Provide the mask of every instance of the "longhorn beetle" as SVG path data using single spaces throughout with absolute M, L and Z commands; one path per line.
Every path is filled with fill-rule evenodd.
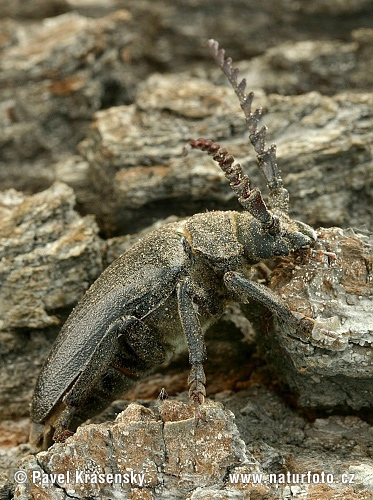
M 204 402 L 206 381 L 203 366 L 206 356 L 204 333 L 212 321 L 219 318 L 230 301 L 246 302 L 252 300 L 259 302 L 281 319 L 297 328 L 297 319 L 283 302 L 265 286 L 250 280 L 248 271 L 252 265 L 268 258 L 311 246 L 316 240 L 316 232 L 304 223 L 290 219 L 288 215 L 288 192 L 283 186 L 276 160 L 276 146 L 265 147 L 266 127 L 257 129 L 262 110 L 251 111 L 253 93 L 245 94 L 246 81 L 237 81 L 238 70 L 232 67 L 232 62 L 214 40 L 209 40 L 209 47 L 215 61 L 226 75 L 238 98 L 246 119 L 251 141 L 257 154 L 258 162 L 268 184 L 270 210 L 266 205 L 258 188 L 251 188 L 248 176 L 243 174 L 241 167 L 228 152 L 218 144 L 206 139 L 190 140 L 189 149 L 198 149 L 209 153 L 224 172 L 244 211 L 214 211 L 195 215 L 185 220 L 168 224 L 150 233 L 112 263 L 95 282 L 72 312 L 62 328 L 38 378 L 31 406 L 32 426 L 30 440 L 34 445 L 45 449 L 53 440 L 62 441 L 86 419 L 100 412 L 151 369 L 188 346 L 191 368 L 188 380 L 190 398 L 199 416 L 199 406 Z

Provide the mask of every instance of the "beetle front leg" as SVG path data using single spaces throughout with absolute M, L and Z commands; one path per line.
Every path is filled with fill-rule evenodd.
M 283 321 L 295 326 L 298 322 L 287 305 L 278 298 L 270 289 L 263 285 L 250 281 L 241 274 L 237 272 L 229 271 L 224 276 L 224 281 L 226 286 L 233 294 L 237 300 L 244 303 L 249 299 L 255 300 L 264 306 Z
M 193 293 L 191 287 L 190 278 L 186 278 L 177 285 L 177 294 L 179 314 L 183 330 L 186 337 L 189 353 L 189 361 L 192 366 L 188 379 L 189 389 L 189 397 L 194 404 L 196 409 L 196 415 L 201 418 L 198 407 L 203 404 L 206 393 L 205 387 L 206 379 L 203 367 L 203 363 L 206 359 L 206 348 L 202 331 L 195 306 L 193 302 Z

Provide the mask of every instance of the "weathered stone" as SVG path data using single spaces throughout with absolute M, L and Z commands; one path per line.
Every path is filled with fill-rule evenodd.
M 243 64 L 242 73 L 256 87 L 263 88 L 270 92 L 277 92 L 281 94 L 301 94 L 315 90 L 322 93 L 328 94 L 343 90 L 348 86 L 348 80 L 356 70 L 357 64 L 357 55 L 358 47 L 356 43 L 345 43 L 337 41 L 304 41 L 300 42 L 290 41 L 271 48 L 263 55 Z M 365 82 L 364 91 L 369 82 Z
M 266 351 L 278 370 L 290 386 L 299 396 L 299 405 L 326 407 L 347 406 L 357 409 L 365 407 L 373 407 L 373 361 L 372 357 L 373 329 L 373 249 L 372 235 L 335 228 L 320 230 L 318 243 L 305 262 L 294 263 L 286 262 L 283 266 L 276 269 L 271 281 L 271 287 L 288 305 L 293 311 L 316 320 L 314 325 L 305 325 L 305 331 L 288 329 L 274 319 L 274 331 L 265 336 L 262 341 Z
M 14 498 L 18 499 L 43 495 L 47 499 L 67 498 L 69 494 L 77 498 L 85 498 L 89 496 L 99 496 L 105 498 L 120 495 L 132 495 L 133 489 L 144 488 L 153 493 L 150 498 L 180 497 L 197 488 L 205 488 L 211 486 L 220 487 L 224 486 L 225 476 L 230 467 L 245 463 L 248 459 L 244 444 L 240 438 L 231 412 L 223 409 L 219 403 L 208 402 L 204 407 L 204 420 L 196 424 L 192 411 L 184 403 L 164 401 L 161 405 L 162 420 L 150 410 L 139 405 L 132 404 L 116 418 L 115 423 L 96 424 L 80 427 L 75 435 L 68 439 L 65 444 L 56 444 L 46 452 L 40 453 L 35 457 L 26 457 L 20 467 L 28 474 L 28 480 L 25 484 L 17 486 Z M 32 481 L 33 473 L 46 473 L 62 474 L 62 479 L 45 485 Z M 120 474 L 122 479 L 111 485 L 105 479 L 103 483 L 95 482 L 95 476 L 99 474 Z M 88 475 L 88 480 L 80 484 L 77 474 Z M 124 480 L 126 474 L 133 479 L 127 485 Z M 168 421 L 168 416 L 171 412 L 172 421 Z M 179 414 L 179 420 L 175 419 L 175 414 Z
M 373 29 L 365 28 L 361 28 L 359 29 L 355 29 L 352 33 L 352 39 L 356 42 L 358 47 L 357 52 L 357 58 L 358 64 L 351 76 L 350 81 L 351 86 L 355 88 L 361 88 L 363 83 L 367 82 L 368 84 L 373 82 L 373 69 L 370 63 L 373 46 Z
M 57 182 L 49 189 L 30 197 L 25 196 L 12 190 L 2 193 L 2 223 L 0 229 L 0 274 L 1 278 L 0 293 L 0 330 L 23 327 L 42 328 L 59 322 L 51 311 L 75 304 L 92 281 L 102 270 L 102 244 L 97 235 L 97 226 L 91 217 L 81 218 L 73 209 L 76 200 L 70 187 Z
M 43 363 L 47 356 L 51 346 L 53 335 L 49 332 L 37 330 L 31 332 L 22 330 L 20 331 L 0 331 L 0 378 L 1 382 L 0 389 L 0 422 L 4 420 L 7 421 L 11 420 L 16 421 L 20 419 L 29 417 L 29 403 L 31 400 L 37 377 Z M 0 426 L 0 441 L 6 443 L 10 432 Z M 27 430 L 24 434 L 24 439 L 21 443 L 27 443 Z
M 246 443 L 248 449 L 259 463 L 264 473 L 265 484 L 253 485 L 253 478 L 248 485 L 239 478 L 233 486 L 248 495 L 255 486 L 259 489 L 270 486 L 273 498 L 301 498 L 313 499 L 316 494 L 321 498 L 350 498 L 365 500 L 369 499 L 373 485 L 372 478 L 372 461 L 373 427 L 356 416 L 325 416 L 315 419 L 314 415 L 295 411 L 283 401 L 287 396 L 286 391 L 279 396 L 274 394 L 272 390 L 254 384 L 249 390 L 236 393 L 223 393 L 216 397 L 236 414 L 236 423 L 242 437 Z M 251 472 L 242 467 L 237 472 Z M 333 474 L 333 478 L 326 479 L 326 474 Z M 273 385 L 273 378 L 269 378 L 268 383 Z M 306 475 L 301 482 L 301 473 Z M 309 470 L 310 479 L 306 479 Z M 324 471 L 324 480 L 320 477 Z M 315 481 L 312 474 L 316 474 Z
M 316 91 L 328 95 L 333 95 L 338 92 L 343 92 L 350 88 L 362 92 L 370 92 L 373 81 L 373 74 L 370 66 L 373 35 L 373 29 L 362 29 L 354 30 L 351 34 L 352 41 L 348 43 L 336 40 L 324 41 L 326 40 L 287 41 L 268 49 L 265 53 L 254 58 L 249 61 L 242 61 L 238 64 L 242 74 L 252 88 L 260 88 L 269 93 L 289 94 L 293 95 Z M 220 71 L 214 70 L 212 74 L 215 81 L 220 82 L 224 81 Z
M 224 0 L 206 0 L 200 3 L 193 0 L 174 0 L 172 4 L 159 0 L 129 0 L 110 2 L 106 0 L 67 0 L 71 7 L 89 15 L 101 15 L 109 10 L 122 6 L 130 11 L 139 34 L 134 43 L 134 58 L 145 54 L 155 70 L 176 71 L 190 67 L 195 61 L 208 59 L 200 39 L 217 38 L 230 46 L 231 54 L 235 59 L 246 59 L 262 53 L 270 47 L 277 46 L 288 40 L 313 40 L 348 39 L 348 34 L 357 26 L 372 26 L 372 3 L 368 0 L 342 0 L 326 3 L 321 0 L 294 3 L 288 0 L 280 0 L 275 3 L 270 0 L 264 0 L 259 3 L 247 3 L 243 6 L 242 0 L 232 0 L 228 3 Z
M 2 51 L 6 48 L 12 45 L 18 43 L 19 39 L 20 32 L 22 32 L 21 24 L 17 23 L 14 19 L 6 18 L 4 19 L 0 19 L 0 51 Z
M 350 93 L 338 94 L 331 98 L 312 92 L 303 96 L 283 97 L 274 95 L 269 96 L 267 104 L 268 114 L 265 121 L 269 128 L 271 140 L 277 143 L 278 162 L 283 174 L 284 182 L 290 193 L 290 212 L 294 217 L 314 226 L 366 227 L 372 229 L 373 183 L 372 154 L 368 130 L 366 124 L 372 119 L 373 94 L 365 93 L 360 94 Z
M 366 10 L 369 6 L 369 0 L 359 0 L 355 1 L 347 0 L 336 0 L 331 3 L 326 3 L 321 0 L 312 0 L 314 1 L 299 4 L 299 9 L 303 12 L 309 14 L 334 15 L 341 15 L 347 13 L 351 14 L 358 11 L 362 11 Z
M 237 428 L 231 412 L 223 408 L 220 403 L 208 401 L 202 408 L 206 418 L 196 424 L 191 406 L 175 401 L 158 402 L 154 411 L 137 404 L 132 404 L 111 423 L 91 424 L 79 428 L 76 434 L 62 444 L 56 444 L 46 452 L 24 458 L 18 467 L 27 473 L 28 481 L 16 487 L 14 499 L 36 498 L 57 499 L 97 497 L 104 498 L 139 498 L 143 499 L 180 498 L 200 499 L 221 498 L 266 498 L 270 499 L 307 498 L 349 498 L 359 500 L 368 500 L 372 492 L 371 448 L 373 444 L 372 428 L 357 417 L 334 416 L 309 422 L 286 405 L 281 398 L 264 388 L 254 387 L 247 391 L 234 394 L 224 393 L 217 397 L 224 399 L 237 416 Z M 35 477 L 44 474 L 62 474 L 59 479 L 41 484 Z M 130 484 L 122 482 L 125 474 L 129 475 Z M 103 483 L 95 482 L 99 474 L 103 474 Z M 110 484 L 116 474 L 122 475 L 116 477 L 117 484 Z M 248 443 L 245 448 L 242 438 Z
M 106 203 L 95 207 L 95 212 L 102 226 L 108 230 L 128 229 L 132 233 L 136 228 L 133 222 L 143 219 L 142 211 L 156 215 L 160 215 L 170 209 L 182 205 L 188 205 L 189 213 L 198 210 L 198 201 L 202 200 L 206 208 L 215 200 L 226 201 L 233 197 L 222 172 L 206 158 L 199 160 L 192 156 L 183 157 L 183 149 L 190 138 L 206 134 L 217 139 L 227 134 L 230 124 L 234 122 L 237 106 L 229 89 L 215 86 L 204 80 L 179 76 L 153 75 L 140 88 L 134 105 L 111 108 L 97 113 L 88 138 L 79 146 L 90 165 L 92 183 L 100 196 Z
M 77 302 L 88 287 L 103 269 L 103 245 L 97 235 L 98 229 L 90 215 L 82 219 L 73 209 L 75 198 L 73 192 L 68 186 L 60 183 L 45 191 L 29 197 L 13 190 L 1 192 L 0 260 L 0 359 L 0 419 L 17 419 L 28 416 L 31 397 L 38 373 L 47 355 L 62 319 L 56 314 L 57 310 L 69 309 Z
M 20 34 L 18 42 L 5 47 L 0 62 L 0 113 L 1 119 L 0 132 L 0 179 L 4 188 L 16 186 L 10 184 L 8 179 L 9 163 L 13 168 L 17 189 L 31 190 L 27 180 L 33 175 L 29 171 L 38 167 L 37 161 L 47 157 L 50 163 L 56 154 L 72 152 L 77 142 L 83 138 L 93 112 L 101 107 L 128 100 L 126 82 L 131 77 L 126 72 L 123 76 L 125 65 L 125 48 L 131 40 L 127 30 L 130 14 L 123 10 L 96 21 L 74 13 L 69 13 L 42 21 L 37 30 L 31 28 Z
M 109 232 L 121 230 L 134 231 L 134 218 L 139 225 L 148 213 L 163 216 L 172 210 L 179 215 L 192 214 L 202 208 L 237 208 L 237 202 L 221 171 L 210 159 L 192 154 L 185 158 L 182 154 L 182 149 L 190 138 L 202 136 L 209 137 L 227 147 L 242 162 L 254 185 L 264 186 L 259 170 L 255 165 L 254 154 L 244 134 L 244 118 L 239 113 L 235 97 L 230 89 L 214 86 L 206 80 L 157 75 L 148 79 L 141 88 L 134 105 L 111 108 L 97 113 L 88 139 L 81 143 L 81 150 L 89 163 L 92 182 L 99 197 L 105 200 L 105 204 L 94 207 L 101 226 Z M 291 195 L 291 211 L 294 217 L 314 225 L 371 226 L 371 212 L 366 208 L 373 205 L 373 174 L 368 122 L 372 122 L 373 94 L 344 93 L 328 97 L 312 92 L 301 96 L 256 96 L 255 105 L 264 105 L 269 112 L 264 121 L 269 127 L 268 137 L 278 145 L 278 162 L 283 171 L 284 182 Z
M 69 10 L 69 6 L 67 0 L 34 0 L 31 2 L 26 2 L 22 0 L 0 0 L 0 10 L 3 16 L 22 18 L 41 19 L 44 17 L 54 16 L 60 14 Z

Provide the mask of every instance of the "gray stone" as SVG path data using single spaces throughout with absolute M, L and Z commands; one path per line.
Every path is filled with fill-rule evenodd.
M 98 20 L 71 13 L 43 20 L 36 29 L 20 27 L 16 33 L 17 43 L 5 43 L 0 62 L 0 146 L 0 178 L 3 188 L 14 187 L 30 191 L 29 178 L 38 176 L 32 170 L 39 171 L 39 161 L 49 160 L 49 166 L 57 154 L 72 153 L 77 142 L 84 137 L 93 112 L 103 106 L 128 99 L 127 95 L 129 74 L 123 75 L 125 64 L 122 58 L 125 47 L 131 42 L 127 31 L 130 14 L 123 10 Z M 17 181 L 12 184 L 8 178 L 9 167 L 14 170 L 11 179 Z M 45 182 L 42 189 L 48 186 Z
M 314 318 L 315 322 L 305 326 L 306 334 L 301 328 L 295 331 L 274 320 L 274 331 L 260 340 L 268 356 L 293 390 L 299 395 L 298 405 L 315 407 L 350 407 L 357 409 L 373 406 L 373 361 L 372 357 L 373 329 L 373 244 L 372 235 L 337 228 L 319 229 L 319 238 L 314 250 L 305 261 L 286 263 L 276 269 L 271 280 L 271 287 L 289 306 L 300 317 Z
M 180 75 L 174 76 L 153 75 L 139 89 L 135 104 L 111 108 L 97 113 L 87 139 L 81 143 L 80 150 L 90 165 L 90 177 L 98 197 L 105 200 L 104 204 L 93 207 L 101 226 L 110 233 L 119 230 L 133 232 L 137 229 L 136 224 L 150 213 L 160 216 L 174 207 L 180 214 L 180 206 L 187 206 L 189 214 L 198 211 L 198 202 L 206 207 L 219 200 L 220 206 L 234 197 L 223 174 L 208 158 L 183 155 L 183 149 L 190 138 L 206 134 L 217 139 L 225 135 L 235 117 L 235 101 L 229 89 L 215 86 L 207 81 Z
M 160 404 L 158 418 L 151 410 L 136 404 L 129 405 L 125 411 L 118 415 L 114 423 L 96 424 L 80 427 L 75 435 L 62 444 L 56 444 L 46 452 L 39 453 L 36 457 L 30 456 L 25 458 L 20 466 L 28 475 L 28 481 L 16 487 L 14 499 L 30 498 L 43 494 L 47 499 L 82 498 L 89 496 L 107 498 L 132 497 L 133 489 L 144 488 L 152 495 L 139 498 L 181 498 L 197 488 L 223 487 L 226 475 L 230 468 L 247 462 L 249 456 L 235 426 L 233 414 L 218 403 L 208 402 L 204 408 L 205 419 L 196 426 L 192 407 L 176 401 L 166 401 Z M 44 485 L 32 479 L 35 474 L 52 473 L 61 475 L 61 479 Z M 110 484 L 105 480 L 108 474 L 122 475 L 122 484 Z M 95 480 L 99 474 L 106 475 L 103 483 Z M 133 478 L 129 485 L 123 481 L 125 475 Z M 77 473 L 88 479 L 82 483 Z M 260 470 L 254 465 L 253 470 Z M 141 481 L 139 474 L 143 475 Z
M 196 423 L 192 406 L 173 400 L 159 401 L 152 410 L 137 404 L 130 404 L 112 423 L 92 424 L 80 427 L 75 435 L 39 454 L 25 457 L 18 467 L 28 475 L 28 481 L 15 487 L 15 499 L 35 498 L 42 495 L 46 500 L 95 497 L 108 498 L 161 499 L 165 498 L 216 499 L 266 498 L 277 499 L 304 498 L 350 498 L 354 500 L 367 500 L 372 490 L 372 468 L 370 454 L 373 439 L 372 428 L 357 417 L 334 416 L 309 422 L 289 408 L 283 401 L 264 388 L 254 387 L 250 390 L 230 395 L 226 393 L 220 396 L 237 416 L 235 421 L 231 411 L 224 409 L 220 403 L 207 401 L 203 408 L 205 419 Z M 121 475 L 127 474 L 131 484 L 110 484 Z M 62 474 L 53 481 L 46 475 L 44 485 L 38 479 L 43 474 Z M 257 408 L 256 416 L 246 410 L 248 402 Z M 103 483 L 97 482 L 101 473 Z
M 265 53 L 246 61 L 238 62 L 242 74 L 253 87 L 263 89 L 268 93 L 275 93 L 295 95 L 315 91 L 328 95 L 333 95 L 338 92 L 343 92 L 350 88 L 362 92 L 370 92 L 373 80 L 373 73 L 370 66 L 373 37 L 373 29 L 361 28 L 352 31 L 351 36 L 352 40 L 348 43 L 337 40 L 307 40 L 301 41 L 289 40 L 268 49 Z M 215 80 L 219 82 L 223 81 L 221 73 L 216 70 L 212 73 Z
M 44 17 L 54 16 L 60 14 L 69 10 L 69 6 L 67 0 L 34 0 L 31 2 L 25 2 L 21 0 L 0 0 L 0 10 L 3 16 L 31 19 L 41 19 Z
M 179 215 L 191 214 L 202 208 L 237 208 L 237 203 L 221 171 L 209 158 L 192 154 L 184 158 L 181 151 L 189 139 L 204 136 L 219 142 L 230 150 L 243 165 L 255 185 L 264 186 L 245 133 L 244 119 L 238 111 L 238 106 L 230 89 L 214 86 L 205 80 L 175 76 L 154 75 L 141 86 L 134 105 L 111 108 L 97 113 L 88 138 L 79 146 L 90 166 L 90 176 L 98 197 L 105 200 L 104 204 L 94 206 L 95 212 L 102 227 L 108 231 L 134 231 L 134 217 L 138 224 L 150 213 L 164 217 L 170 208 Z M 257 106 L 263 105 L 268 114 L 263 121 L 269 127 L 268 140 L 277 143 L 278 163 L 283 172 L 284 182 L 291 195 L 291 213 L 297 218 L 313 225 L 372 226 L 372 213 L 373 171 L 371 167 L 372 157 L 369 134 L 373 101 L 371 93 L 345 93 L 328 97 L 312 92 L 301 96 L 258 95 L 253 103 Z
M 2 193 L 2 222 L 0 230 L 0 274 L 1 278 L 0 293 L 0 330 L 25 327 L 34 328 L 42 328 L 59 323 L 52 311 L 61 308 L 73 305 L 87 288 L 94 278 L 98 276 L 102 270 L 102 244 L 97 235 L 97 227 L 91 216 L 81 218 L 73 209 L 75 202 L 73 191 L 67 186 L 61 183 L 57 183 L 48 189 L 29 198 L 13 190 Z

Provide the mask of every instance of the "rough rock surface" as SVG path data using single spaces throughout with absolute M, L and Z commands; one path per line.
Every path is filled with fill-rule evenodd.
M 367 62 L 370 57 L 367 52 L 372 50 L 373 42 L 373 30 L 368 28 L 361 28 L 352 31 L 350 42 L 343 42 L 339 40 L 295 41 L 286 41 L 270 48 L 265 53 L 254 58 L 249 61 L 242 61 L 240 65 L 242 74 L 253 87 L 265 89 L 267 93 L 275 93 L 295 95 L 317 90 L 323 94 L 330 95 L 344 91 L 348 88 L 361 92 L 370 92 L 373 80 L 373 70 Z M 215 70 L 213 74 L 217 81 L 223 81 L 221 74 Z
M 242 163 L 254 185 L 264 186 L 256 164 L 254 154 L 245 135 L 244 118 L 238 111 L 238 105 L 231 89 L 214 85 L 204 79 L 192 79 L 178 75 L 153 75 L 139 89 L 135 104 L 111 108 L 97 113 L 88 138 L 80 144 L 80 149 L 90 165 L 90 177 L 99 198 L 106 200 L 104 204 L 93 207 L 102 227 L 107 231 L 133 231 L 149 213 L 163 217 L 169 215 L 171 206 L 178 215 L 192 214 L 203 208 L 237 207 L 237 203 L 219 168 L 209 158 L 193 153 L 185 158 L 181 152 L 189 139 L 204 136 L 210 137 L 227 147 Z M 373 177 L 370 127 L 372 123 L 373 94 L 347 92 L 331 97 L 312 92 L 301 96 L 257 95 L 253 105 L 263 105 L 269 114 L 263 120 L 269 127 L 268 138 L 278 145 L 278 161 L 283 171 L 284 182 L 290 193 L 292 216 L 314 225 L 346 225 L 373 227 Z
M 297 426 L 290 430 L 284 423 L 275 430 L 276 419 L 289 417 L 281 402 L 267 414 L 268 406 L 263 400 L 263 407 L 257 411 L 267 416 L 266 429 L 256 427 L 255 402 L 240 408 L 240 412 L 261 433 L 283 435 L 286 431 L 288 444 L 278 451 L 252 436 L 250 450 L 241 438 L 232 413 L 216 402 L 207 402 L 203 408 L 204 418 L 196 424 L 191 406 L 175 401 L 159 402 L 154 411 L 133 403 L 111 423 L 95 424 L 80 427 L 75 435 L 62 444 L 56 444 L 46 452 L 26 457 L 19 466 L 27 476 L 27 481 L 15 488 L 14 499 L 41 498 L 56 500 L 71 498 L 139 498 L 143 499 L 180 498 L 198 499 L 205 498 L 262 498 L 285 499 L 296 496 L 306 498 L 335 498 L 368 499 L 373 490 L 373 468 L 366 454 L 373 437 L 367 424 L 332 417 L 308 426 L 299 416 Z M 357 439 L 356 446 L 361 446 L 358 460 L 354 460 L 352 451 L 349 462 L 341 465 L 338 461 L 346 436 Z M 307 456 L 293 454 L 297 447 L 301 448 L 303 442 L 308 444 Z M 357 432 L 347 428 L 352 424 L 359 424 L 359 430 L 367 433 L 364 442 Z M 266 396 L 252 391 L 253 400 L 258 402 Z M 243 403 L 239 393 L 231 404 Z M 343 484 L 342 477 L 347 483 L 352 479 L 352 484 Z M 334 445 L 334 453 L 327 449 Z M 302 482 L 299 474 L 304 474 Z
M 307 3 L 290 0 L 279 0 L 275 4 L 270 0 L 263 0 L 260 4 L 248 2 L 243 5 L 242 0 L 232 0 L 228 3 L 224 0 L 207 0 L 200 2 L 193 0 L 175 0 L 168 2 L 161 0 L 114 0 L 110 2 L 99 0 L 67 0 L 71 6 L 90 15 L 99 15 L 110 10 L 123 7 L 130 11 L 139 36 L 134 41 L 134 60 L 144 53 L 154 70 L 179 71 L 188 67 L 197 60 L 209 60 L 200 39 L 218 38 L 228 47 L 228 41 L 232 51 L 232 56 L 236 59 L 250 58 L 263 52 L 270 47 L 276 46 L 287 40 L 324 40 L 337 39 L 346 41 L 355 27 L 372 27 L 373 8 L 370 0 L 342 0 L 326 3 L 321 0 L 313 0 Z
M 21 0 L 0 0 L 0 9 L 3 17 L 10 17 L 34 19 L 41 19 L 45 17 L 57 16 L 58 15 L 69 10 L 69 3 L 65 0 L 34 0 L 31 2 L 25 2 Z
M 2 223 L 0 229 L 0 283 L 0 330 L 15 328 L 44 328 L 58 322 L 50 311 L 74 305 L 89 285 L 102 271 L 102 253 L 101 242 L 97 236 L 98 228 L 92 217 L 81 218 L 74 210 L 75 198 L 72 189 L 62 183 L 56 183 L 49 189 L 30 197 L 25 196 L 21 193 L 11 190 L 3 192 L 1 198 Z
M 221 170 L 205 157 L 199 160 L 192 156 L 183 156 L 183 148 L 190 138 L 208 134 L 217 138 L 224 136 L 234 122 L 237 109 L 234 97 L 228 88 L 216 87 L 208 81 L 180 75 L 171 76 L 153 75 L 139 89 L 134 105 L 114 107 L 97 113 L 87 139 L 80 144 L 80 149 L 90 166 L 90 178 L 99 197 L 105 200 L 105 204 L 94 206 L 95 212 L 101 226 L 109 233 L 117 230 L 133 232 L 140 221 L 151 214 L 155 217 L 170 213 L 170 207 L 174 207 L 180 216 L 183 212 L 194 213 L 204 204 L 205 208 L 224 204 L 228 200 L 232 199 L 233 195 Z
M 126 28 L 130 16 L 127 11 L 118 11 L 110 16 L 97 20 L 71 13 L 43 20 L 40 25 L 18 32 L 18 42 L 5 47 L 0 60 L 0 138 L 0 178 L 3 188 L 13 187 L 31 192 L 47 187 L 51 183 L 50 164 L 60 153 L 72 153 L 77 142 L 84 137 L 93 112 L 104 106 L 127 100 L 126 80 L 129 76 L 125 70 L 125 48 L 129 43 Z
M 213 64 L 202 39 L 216 36 L 236 60 L 246 58 L 241 67 L 253 88 L 261 87 L 268 92 L 303 93 L 315 90 L 329 94 L 350 89 L 356 92 L 370 91 L 373 80 L 371 58 L 373 39 L 370 23 L 373 13 L 369 2 L 335 2 L 332 9 L 314 1 L 306 5 L 283 0 L 275 5 L 270 0 L 242 8 L 242 1 L 195 4 L 195 0 L 168 2 L 143 0 L 103 2 L 98 0 L 72 0 L 68 2 L 48 2 L 51 8 L 67 4 L 71 12 L 38 22 L 23 23 L 7 17 L 1 23 L 0 49 L 3 53 L 0 62 L 0 181 L 3 187 L 35 192 L 46 188 L 57 178 L 50 165 L 73 153 L 77 142 L 85 136 L 92 115 L 95 111 L 115 105 L 132 103 L 139 83 L 154 70 L 189 71 L 182 77 L 188 81 L 192 75 L 204 77 Z M 157 154 L 148 161 L 146 171 L 143 163 L 136 165 L 139 169 L 121 176 L 121 183 L 131 183 L 133 175 L 141 176 L 158 201 L 161 196 L 159 183 L 165 182 L 171 193 L 154 207 L 151 202 L 147 213 L 154 213 L 154 219 L 150 221 L 138 216 L 143 227 L 156 218 L 171 215 L 175 207 L 187 214 L 188 200 L 181 196 L 184 184 L 191 184 L 184 167 L 193 164 L 185 161 L 183 170 L 178 170 L 179 145 L 175 145 L 176 167 L 155 160 L 161 155 L 164 144 L 159 144 Z M 47 7 L 47 2 L 39 0 L 27 9 L 23 2 L 2 0 L 2 11 L 17 18 L 48 15 L 40 5 Z M 216 200 L 221 204 L 226 202 L 227 192 L 219 188 L 220 197 L 207 181 L 205 194 L 208 208 L 214 208 Z M 240 133 L 242 121 L 223 120 L 220 128 L 229 127 L 218 138 L 229 138 L 230 134 Z M 173 116 L 180 108 L 171 107 L 169 118 L 166 105 L 161 116 L 165 134 L 172 132 Z M 188 139 L 199 131 L 199 124 L 175 119 L 174 127 L 182 126 Z M 320 125 L 316 121 L 307 131 L 306 141 L 315 152 L 318 146 L 313 137 Z M 202 188 L 195 187 L 190 210 L 204 208 L 199 197 Z M 175 95 L 166 78 L 158 105 L 163 106 L 167 88 L 175 105 Z M 89 207 L 99 205 L 98 199 L 83 194 L 83 209 L 89 213 Z M 125 216 L 123 210 L 109 215 L 116 221 L 134 217 L 130 209 Z M 88 194 L 100 179 L 94 175 L 85 179 Z M 137 123 L 139 133 L 155 135 L 148 118 L 146 128 Z M 152 89 L 146 88 L 149 95 L 145 102 L 153 112 Z M 137 198 L 142 190 L 132 185 L 131 195 Z M 276 129 L 268 122 L 271 132 L 271 140 L 277 140 Z M 283 109 L 284 114 L 291 114 L 291 102 Z M 369 115 L 365 117 L 367 129 L 371 128 Z M 199 99 L 202 114 L 207 106 Z M 215 177 L 208 168 L 204 177 Z M 185 116 L 187 108 L 184 104 L 180 112 Z M 246 59 L 260 53 L 259 59 Z M 192 98 L 191 91 L 187 90 L 185 97 Z M 326 220 L 318 223 L 326 225 L 331 223 Z M 198 84 L 206 89 L 204 80 Z M 175 177 L 179 181 L 173 186 L 172 182 Z M 358 150 L 361 144 L 352 143 Z M 258 106 L 267 104 L 257 100 Z M 333 224 L 340 224 L 341 216 Z M 359 226 L 367 222 L 361 219 Z
M 0 380 L 0 420 L 25 417 L 29 412 L 28 404 L 31 397 L 37 374 L 63 318 L 65 309 L 69 311 L 103 269 L 103 243 L 97 235 L 98 227 L 91 216 L 82 217 L 74 211 L 75 197 L 71 188 L 61 183 L 56 183 L 49 189 L 33 196 L 27 196 L 14 190 L 1 192 L 0 259 Z
M 275 328 L 259 339 L 278 372 L 281 372 L 289 386 L 299 395 L 298 404 L 307 407 L 350 407 L 357 409 L 373 407 L 373 240 L 371 232 L 366 234 L 338 228 L 319 229 L 319 238 L 314 250 L 309 255 L 291 263 L 285 260 L 282 266 L 277 267 L 271 278 L 271 288 L 288 304 L 292 311 L 316 320 L 314 324 L 306 327 L 304 331 L 287 329 L 274 318 Z
M 291 215 L 316 226 L 372 227 L 372 103 L 373 3 L 369 0 L 248 2 L 243 10 L 241 0 L 172 0 L 39 0 L 25 1 L 0 0 L 0 13 L 13 16 L 0 19 L 0 189 L 15 188 L 24 193 L 7 192 L 1 196 L 0 234 L 6 230 L 8 258 L 4 257 L 0 321 L 6 330 L 0 330 L 0 498 L 12 499 L 17 461 L 31 451 L 27 443 L 29 402 L 35 379 L 64 318 L 100 270 L 143 233 L 133 233 L 171 215 L 183 215 L 214 208 L 239 208 L 219 169 L 207 158 L 194 153 L 185 158 L 180 155 L 186 140 L 201 134 L 220 141 L 234 153 L 252 179 L 252 185 L 264 188 L 246 133 L 244 119 L 233 94 L 205 48 L 205 40 L 216 37 L 234 59 L 256 95 L 254 104 L 264 108 L 268 142 L 278 142 L 278 163 L 291 194 Z M 320 471 L 355 474 L 353 484 L 231 485 L 224 477 L 183 494 L 174 486 L 171 496 L 202 498 L 346 498 L 366 500 L 372 496 L 372 435 L 369 343 L 369 297 L 362 281 L 371 274 L 364 230 L 346 233 L 324 230 L 329 236 L 319 241 L 320 248 L 337 252 L 335 263 L 315 254 L 302 263 L 288 261 L 291 277 L 277 264 L 271 286 L 285 297 L 299 313 L 303 312 L 299 294 L 319 321 L 345 314 L 346 324 L 326 323 L 333 345 L 319 344 L 330 337 L 319 329 L 305 337 L 286 333 L 261 310 L 256 312 L 269 320 L 261 329 L 252 310 L 235 307 L 207 335 L 209 359 L 206 364 L 208 392 L 235 413 L 239 434 L 265 473 Z M 185 390 L 189 367 L 186 353 L 137 384 L 127 399 L 156 398 L 163 386 L 173 396 Z M 92 219 L 79 217 L 73 210 L 73 193 L 59 183 L 44 193 L 57 179 L 73 187 L 80 215 L 97 214 L 100 229 L 120 235 L 103 246 Z M 133 488 L 130 498 L 151 498 L 157 490 Z M 141 428 L 159 426 L 158 409 Z M 180 451 L 176 439 L 169 442 L 175 456 L 165 457 L 170 464 Z M 362 295 L 346 286 L 346 279 L 357 282 Z M 116 414 L 127 405 L 122 400 L 111 407 Z M 233 424 L 227 425 L 232 440 L 239 441 Z M 115 418 L 107 412 L 97 422 Z M 51 487 L 54 495 L 65 495 L 61 489 Z M 138 425 L 138 417 L 132 414 L 126 418 Z M 109 429 L 103 436 L 112 447 Z M 305 268 L 311 281 L 303 281 Z M 80 154 L 75 148 L 82 139 Z M 264 335 L 269 328 L 274 337 Z

